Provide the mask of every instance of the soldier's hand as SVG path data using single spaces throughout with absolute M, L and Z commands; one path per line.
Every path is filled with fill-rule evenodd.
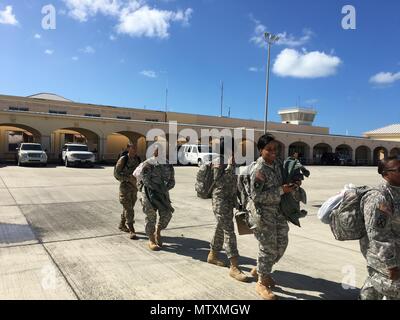
M 289 193 L 293 191 L 297 188 L 297 185 L 295 184 L 286 184 L 282 186 L 283 191 L 285 194 Z
M 396 280 L 400 279 L 400 269 L 398 267 L 394 267 L 396 268 L 389 269 L 389 276 L 390 280 Z

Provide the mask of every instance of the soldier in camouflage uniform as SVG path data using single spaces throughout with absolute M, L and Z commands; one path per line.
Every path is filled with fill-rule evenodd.
M 142 161 L 137 155 L 137 148 L 135 144 L 129 143 L 127 147 L 128 153 L 120 157 L 114 169 L 114 175 L 117 180 L 120 181 L 120 185 L 119 200 L 123 207 L 123 211 L 119 228 L 122 231 L 130 233 L 130 239 L 134 240 L 137 239 L 134 227 L 134 208 L 137 198 L 137 184 L 136 179 L 133 175 L 134 171 Z
M 362 251 L 366 252 L 368 275 L 366 282 L 361 290 L 360 297 L 363 300 L 380 300 L 384 298 L 391 300 L 400 300 L 400 160 L 395 157 L 391 157 L 380 162 L 378 167 L 378 171 L 387 182 L 379 186 L 377 190 L 369 191 L 363 198 L 361 202 L 361 208 L 363 211 L 368 240 L 362 242 Z
M 249 220 L 255 226 L 254 230 L 254 234 L 259 243 L 259 250 L 257 267 L 258 279 L 256 286 L 256 292 L 263 298 L 267 300 L 272 300 L 277 298 L 270 289 L 275 285 L 270 274 L 273 266 L 281 259 L 288 245 L 288 234 L 289 228 L 287 220 L 281 211 L 279 205 L 283 194 L 291 192 L 296 189 L 296 185 L 283 185 L 282 170 L 282 163 L 277 158 L 277 145 L 274 139 L 271 135 L 266 134 L 259 139 L 257 146 L 261 156 L 253 167 L 250 173 L 250 197 L 247 208 L 249 211 Z
M 237 242 L 234 229 L 233 214 L 234 208 L 238 206 L 237 197 L 237 179 L 235 173 L 234 158 L 230 158 L 227 165 L 224 164 L 224 158 L 222 154 L 219 158 L 215 159 L 212 164 L 214 180 L 214 187 L 212 193 L 212 206 L 217 223 L 214 235 L 211 242 L 209 255 L 206 262 L 220 266 L 225 266 L 224 262 L 218 259 L 218 254 L 224 246 L 228 257 L 230 261 L 230 276 L 239 281 L 245 282 L 249 279 L 240 269 L 238 263 L 239 253 L 237 247 Z M 223 143 L 221 143 L 221 150 L 223 150 Z
M 162 159 L 158 158 L 159 151 L 156 149 L 153 157 L 144 162 L 142 172 L 142 196 L 141 200 L 144 214 L 146 215 L 145 222 L 145 229 L 146 233 L 149 238 L 149 248 L 154 251 L 158 250 L 162 247 L 161 232 L 162 230 L 166 229 L 172 217 L 174 210 L 171 204 L 169 192 L 175 185 L 174 167 L 168 163 L 167 159 Z M 157 211 L 160 219 L 157 222 Z

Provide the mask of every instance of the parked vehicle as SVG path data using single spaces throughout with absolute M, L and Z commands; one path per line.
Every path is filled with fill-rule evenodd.
M 195 164 L 199 166 L 205 163 L 210 162 L 218 156 L 217 152 L 213 154 L 211 146 L 205 145 L 197 145 L 183 144 L 178 150 L 178 162 L 183 165 L 190 164 Z
M 90 152 L 87 145 L 79 144 L 74 144 L 65 144 L 63 148 L 61 157 L 66 167 L 77 165 L 83 165 L 85 164 L 93 167 L 95 163 L 95 156 L 93 152 Z
M 43 149 L 41 145 L 42 144 L 34 143 L 21 143 L 20 147 L 18 148 L 17 149 L 17 162 L 18 166 L 21 166 L 25 164 L 38 164 L 46 167 L 48 158 L 46 153 Z

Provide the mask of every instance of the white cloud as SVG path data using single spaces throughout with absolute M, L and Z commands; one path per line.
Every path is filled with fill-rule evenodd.
M 395 73 L 387 72 L 381 72 L 377 74 L 376 74 L 370 78 L 370 83 L 376 84 L 379 85 L 386 85 L 391 84 L 395 82 L 400 80 L 400 72 Z
M 89 18 L 100 14 L 111 17 L 117 20 L 118 22 L 114 29 L 120 34 L 126 34 L 133 37 L 168 38 L 171 23 L 178 22 L 185 26 L 189 24 L 193 11 L 191 8 L 184 10 L 172 11 L 153 8 L 147 5 L 148 0 L 63 0 L 67 7 L 69 16 L 81 22 L 88 21 Z M 110 36 L 110 40 L 115 40 L 115 36 Z
M 0 24 L 6 24 L 13 25 L 15 26 L 19 24 L 17 20 L 15 15 L 13 14 L 13 10 L 12 6 L 8 5 L 3 11 L 0 11 Z
M 287 32 L 279 33 L 278 36 L 280 38 L 277 43 L 279 45 L 294 47 L 302 46 L 311 40 L 311 39 L 314 34 L 311 30 L 307 29 L 303 29 L 303 36 L 297 38 L 291 34 L 287 34 Z
M 176 12 L 154 9 L 151 8 L 146 5 L 134 10 L 128 9 L 123 9 L 120 18 L 120 22 L 117 27 L 118 33 L 127 34 L 133 37 L 141 37 L 143 36 L 151 38 L 157 37 L 160 38 L 169 38 L 169 30 L 171 22 L 181 22 L 187 25 L 192 14 L 192 9 L 188 9 L 184 12 L 180 10 Z
M 76 56 L 73 56 L 72 59 L 73 61 L 77 61 L 80 59 Z
M 139 73 L 142 75 L 150 78 L 157 78 L 157 76 L 156 72 L 155 72 L 151 70 L 145 70 Z
M 48 55 L 52 55 L 54 52 L 54 50 L 46 49 L 44 53 Z
M 253 72 L 261 72 L 262 70 L 262 68 L 253 67 L 249 67 L 248 71 Z
M 36 39 L 41 39 L 41 35 L 39 34 L 35 34 L 34 37 Z
M 109 36 L 109 39 L 112 41 L 114 41 L 118 38 L 112 34 Z
M 296 47 L 304 45 L 309 42 L 314 34 L 310 29 L 303 29 L 303 34 L 301 37 L 297 38 L 293 35 L 286 32 L 287 31 L 276 34 L 280 39 L 275 43 L 278 45 L 293 47 Z M 266 42 L 264 34 L 268 31 L 265 25 L 264 25 L 259 21 L 250 16 L 250 17 L 255 24 L 255 28 L 252 36 L 250 39 L 250 41 L 259 47 L 264 48 L 268 47 Z
M 273 68 L 273 72 L 277 75 L 283 77 L 306 78 L 314 78 L 327 77 L 333 75 L 337 72 L 337 69 L 342 62 L 340 57 L 328 55 L 323 52 L 315 51 L 307 53 L 306 51 L 300 52 L 294 49 L 284 49 L 276 58 Z
M 81 22 L 85 22 L 91 17 L 96 15 L 99 13 L 110 16 L 118 16 L 120 10 L 121 4 L 121 0 L 64 0 L 66 5 L 69 10 L 69 16 Z
M 94 48 L 91 46 L 86 46 L 85 48 L 81 49 L 80 48 L 80 52 L 82 52 L 86 54 L 94 54 L 96 52 Z
M 314 105 L 318 103 L 319 101 L 320 100 L 316 99 L 312 98 L 314 99 L 309 99 L 304 102 L 309 105 Z

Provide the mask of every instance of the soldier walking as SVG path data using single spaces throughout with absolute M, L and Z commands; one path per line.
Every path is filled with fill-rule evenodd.
M 361 300 L 382 300 L 384 297 L 388 300 L 400 300 L 400 160 L 396 157 L 389 157 L 378 164 L 378 172 L 387 181 L 374 190 L 369 192 L 361 199 L 361 208 L 364 214 L 364 219 L 367 233 L 367 237 L 361 243 L 361 249 L 367 260 L 368 276 L 362 289 L 360 295 Z
M 229 274 L 232 278 L 245 283 L 249 278 L 240 270 L 238 262 L 239 253 L 237 247 L 237 241 L 234 229 L 233 214 L 233 209 L 238 206 L 237 197 L 237 178 L 235 174 L 235 167 L 233 155 L 229 158 L 228 165 L 224 164 L 224 144 L 221 138 L 220 151 L 220 157 L 215 160 L 212 165 L 214 181 L 214 186 L 212 192 L 212 205 L 217 224 L 215 230 L 211 243 L 207 262 L 215 265 L 225 267 L 225 263 L 218 258 L 218 253 L 222 250 L 223 246 L 230 261 L 230 270 Z
M 281 161 L 277 160 L 277 145 L 275 139 L 270 134 L 266 134 L 259 139 L 257 146 L 261 156 L 257 160 L 250 173 L 250 198 L 248 204 L 250 219 L 253 223 L 255 227 L 254 234 L 259 243 L 258 261 L 256 270 L 252 270 L 252 274 L 257 271 L 258 279 L 256 286 L 256 291 L 263 299 L 270 300 L 277 299 L 270 288 L 274 288 L 275 283 L 271 276 L 272 267 L 281 259 L 288 245 L 288 236 L 289 226 L 286 218 L 280 209 L 281 195 L 295 190 L 296 185 L 283 185 L 282 170 L 282 165 Z
M 142 195 L 141 199 L 144 215 L 145 213 L 145 231 L 149 239 L 149 248 L 153 251 L 157 251 L 161 249 L 163 244 L 162 245 L 161 231 L 166 229 L 172 217 L 174 210 L 171 204 L 169 192 L 175 185 L 175 176 L 173 166 L 168 163 L 167 157 L 159 156 L 159 146 L 155 151 L 153 157 L 143 162 L 141 187 Z M 158 223 L 157 222 L 157 211 L 159 216 Z
M 129 232 L 131 240 L 136 240 L 137 236 L 134 227 L 134 207 L 137 200 L 137 192 L 138 192 L 136 179 L 132 174 L 142 161 L 137 154 L 137 145 L 130 142 L 127 146 L 127 152 L 122 154 L 117 163 L 114 170 L 114 177 L 120 182 L 119 195 L 119 200 L 123 207 L 123 212 L 121 216 L 121 221 L 119 227 L 120 230 L 124 232 Z

